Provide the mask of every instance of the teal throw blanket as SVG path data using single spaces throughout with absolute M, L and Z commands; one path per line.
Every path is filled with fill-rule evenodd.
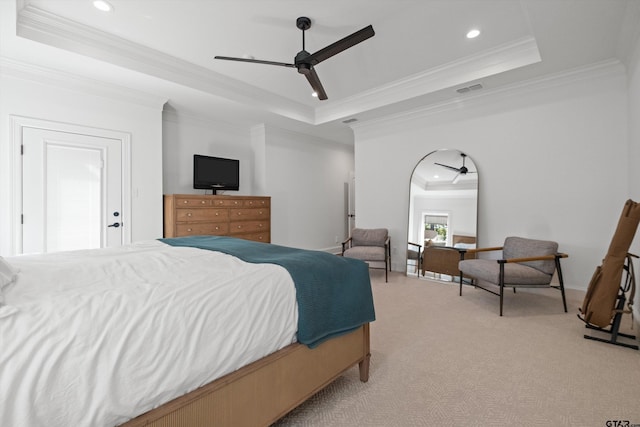
M 188 237 L 159 239 L 160 241 L 173 246 L 184 246 L 217 251 L 232 255 L 249 263 L 268 263 L 280 265 L 288 271 L 295 283 L 299 314 L 297 335 L 298 341 L 312 348 L 326 340 L 350 332 L 363 324 L 375 320 L 375 314 L 368 265 L 361 261 L 334 255 L 325 252 L 300 249 L 221 236 L 192 236 Z

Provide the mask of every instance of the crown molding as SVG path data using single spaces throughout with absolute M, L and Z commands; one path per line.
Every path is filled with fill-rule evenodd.
M 428 94 L 441 90 L 535 63 L 540 62 L 541 58 L 536 41 L 533 37 L 527 37 L 442 65 L 374 89 L 316 109 L 316 124 L 324 123 L 355 115 L 360 113 Z
M 522 97 L 528 94 L 585 80 L 590 80 L 610 76 L 618 75 L 625 76 L 626 72 L 624 65 L 618 59 L 611 59 L 541 77 L 515 83 L 497 88 L 457 97 L 453 99 L 381 118 L 358 122 L 350 126 L 361 136 L 366 133 L 376 133 L 380 126 L 395 126 L 437 115 L 445 112 L 478 106 L 508 98 Z
M 6 57 L 0 57 L 0 75 L 23 80 L 103 97 L 119 101 L 129 102 L 146 107 L 161 110 L 168 99 L 129 88 L 84 77 L 61 71 L 43 67 Z
M 217 96 L 254 106 L 292 119 L 312 124 L 314 117 L 312 108 L 287 98 L 241 82 L 206 68 L 110 34 L 94 28 L 51 13 L 27 3 L 17 14 L 16 31 L 18 36 L 127 68 Z
M 17 35 L 22 37 L 130 69 L 230 100 L 250 105 L 287 118 L 313 125 L 322 124 L 413 98 L 491 75 L 541 61 L 536 41 L 530 36 L 426 71 L 342 100 L 338 100 L 315 108 L 242 82 L 206 68 L 57 15 L 25 2 L 17 13 Z
M 250 134 L 250 126 L 240 125 L 225 121 L 201 115 L 191 111 L 178 110 L 172 109 L 169 102 L 163 111 L 163 121 L 179 124 L 187 124 L 201 127 L 214 129 L 218 132 L 223 132 L 229 134 L 241 135 L 248 137 Z
M 332 146 L 341 150 L 353 151 L 353 143 L 346 143 L 306 133 L 302 131 L 294 130 L 285 128 L 271 124 L 264 124 L 264 129 L 268 145 L 278 145 L 280 142 L 277 138 L 269 139 L 273 137 L 280 137 L 295 141 L 300 144 L 306 144 L 317 145 L 321 147 L 325 147 Z
M 623 62 L 631 69 L 637 63 L 640 52 L 640 2 L 627 2 L 624 18 L 617 45 L 617 51 L 618 57 L 623 58 Z

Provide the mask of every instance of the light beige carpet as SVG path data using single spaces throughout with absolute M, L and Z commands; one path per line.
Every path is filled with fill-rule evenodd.
M 412 278 L 398 273 L 390 274 L 389 283 L 384 283 L 384 272 L 371 269 L 377 320 L 371 324 L 371 367 L 369 383 L 360 383 L 356 366 L 276 424 L 277 426 L 608 426 L 607 421 L 628 420 L 630 425 L 640 424 L 640 351 L 584 339 L 585 327 L 575 316 L 584 296 L 583 292 L 567 290 L 569 313 L 564 313 L 559 291 L 550 290 L 506 292 L 503 317 L 498 316 L 498 297 L 471 287 L 465 287 L 461 298 L 456 284 Z M 624 317 L 623 328 L 629 333 L 630 317 Z

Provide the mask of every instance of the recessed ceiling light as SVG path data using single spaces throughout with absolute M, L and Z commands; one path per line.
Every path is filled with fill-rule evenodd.
M 470 39 L 475 38 L 480 35 L 480 31 L 476 29 L 471 29 L 466 35 L 466 37 Z
M 113 7 L 108 1 L 104 0 L 94 0 L 93 3 L 94 7 L 101 11 L 107 12 L 111 12 L 114 8 Z

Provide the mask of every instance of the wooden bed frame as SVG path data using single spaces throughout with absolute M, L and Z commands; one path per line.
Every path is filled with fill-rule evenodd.
M 281 418 L 356 364 L 359 364 L 360 381 L 368 382 L 370 355 L 369 323 L 350 333 L 327 341 L 312 349 L 297 342 L 189 393 L 164 404 L 121 425 L 125 427 L 151 426 L 158 427 L 267 426 Z
M 432 273 L 445 274 L 454 277 L 458 277 L 460 273 L 458 266 L 460 259 L 460 255 L 458 251 L 452 247 L 444 246 L 429 246 L 424 249 L 422 268 L 423 277 L 427 271 Z M 452 240 L 452 245 L 454 246 L 459 243 L 476 243 L 476 236 L 453 235 Z

